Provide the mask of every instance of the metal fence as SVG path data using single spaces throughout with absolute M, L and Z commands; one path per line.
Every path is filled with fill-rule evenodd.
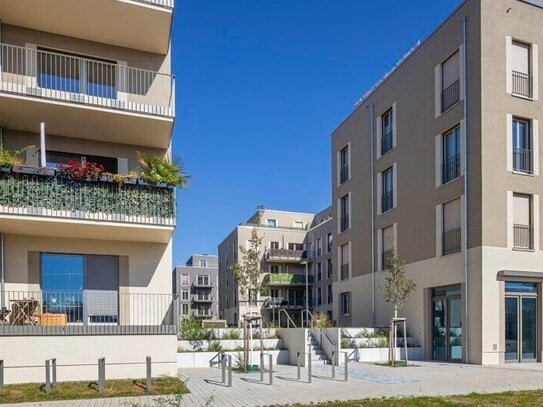
M 442 91 L 442 98 L 441 96 L 442 104 L 442 112 L 444 112 L 457 103 L 460 99 L 460 80 L 457 80 Z
M 442 251 L 443 255 L 446 255 L 461 251 L 461 228 L 456 228 L 451 230 L 444 232 L 442 236 Z
M 385 154 L 392 149 L 393 145 L 393 133 L 390 129 L 389 131 L 383 134 L 381 141 L 381 155 Z
M 514 247 L 521 249 L 533 249 L 532 242 L 532 225 L 514 224 Z
M 51 290 L 44 289 L 35 291 L 5 291 L 1 299 L 3 307 L 0 311 L 0 336 L 21 335 L 101 335 L 124 334 L 173 334 L 177 332 L 178 306 L 177 297 L 170 294 L 126 293 L 116 291 L 96 290 Z
M 170 117 L 175 116 L 174 94 L 175 78 L 171 75 L 150 70 L 131 67 L 106 60 L 86 58 L 42 49 L 29 48 L 8 44 L 0 44 L 1 70 L 0 91 L 68 102 Z
M 530 74 L 518 72 L 519 71 L 512 71 L 512 91 L 514 94 L 524 96 L 530 98 L 532 97 L 532 77 Z
M 459 177 L 460 175 L 460 165 L 461 161 L 460 158 L 460 154 L 457 154 L 445 160 L 442 165 L 442 183 L 444 184 L 450 181 Z
M 513 148 L 513 167 L 514 171 L 530 174 L 532 173 L 532 149 Z

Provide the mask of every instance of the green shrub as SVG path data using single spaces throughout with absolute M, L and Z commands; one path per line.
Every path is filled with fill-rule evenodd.
M 208 347 L 208 351 L 213 352 L 220 352 L 222 351 L 222 347 L 219 341 L 213 341 L 209 343 Z
M 232 329 L 228 331 L 227 331 L 223 334 L 221 339 L 236 340 L 237 340 L 241 338 L 241 334 L 240 330 L 236 329 Z
M 355 347 L 355 341 L 351 339 L 347 338 L 342 338 L 341 343 L 341 348 L 344 349 L 350 349 Z
M 177 186 L 181 188 L 186 188 L 188 185 L 188 180 L 192 177 L 186 173 L 184 165 L 180 160 L 174 161 L 169 160 L 168 158 L 143 152 L 137 152 L 138 164 L 138 172 L 140 177 L 146 181 L 157 183 L 164 183 Z
M 27 150 L 31 148 L 36 148 L 32 145 L 30 145 L 25 147 L 20 150 L 10 150 L 0 147 L 0 166 L 5 166 L 18 167 L 26 165 L 26 160 L 24 156 Z
M 212 339 L 214 335 L 213 331 L 202 327 L 202 322 L 193 315 L 192 314 L 187 317 L 182 319 L 180 324 L 179 331 L 179 339 L 183 340 L 194 341 L 199 341 Z

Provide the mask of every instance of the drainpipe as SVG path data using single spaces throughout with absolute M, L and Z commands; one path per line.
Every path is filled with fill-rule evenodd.
M 376 328 L 376 294 L 375 283 L 376 285 L 375 276 L 375 231 L 374 186 L 374 107 L 373 103 L 369 106 L 370 112 L 370 181 L 371 179 L 370 185 L 371 215 L 371 278 L 372 322 L 372 326 Z
M 469 303 L 468 297 L 469 293 L 469 269 L 468 246 L 468 171 L 468 160 L 467 131 L 468 127 L 467 114 L 467 36 L 467 20 L 465 16 L 463 18 L 463 58 L 462 62 L 463 68 L 463 89 L 464 101 L 463 105 L 464 127 L 463 137 L 464 149 L 464 204 L 463 208 L 464 228 L 464 237 L 463 241 L 464 257 L 464 328 L 463 332 L 464 340 L 464 347 L 465 351 L 464 362 L 469 364 L 469 347 L 468 343 L 469 317 L 469 313 L 468 309 Z

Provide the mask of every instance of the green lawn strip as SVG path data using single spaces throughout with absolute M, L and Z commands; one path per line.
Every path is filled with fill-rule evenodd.
M 309 406 L 346 407 L 356 407 L 360 406 L 365 407 L 429 407 L 454 406 L 469 407 L 473 406 L 482 407 L 515 406 L 543 406 L 543 390 L 536 391 L 527 391 L 496 393 L 475 393 L 463 395 L 436 397 L 422 397 L 388 398 L 327 402 L 308 404 L 292 404 L 292 406 L 303 407 Z
M 76 382 L 66 382 L 58 383 L 56 387 L 48 394 L 45 393 L 45 385 L 36 383 L 6 385 L 0 392 L 0 403 L 11 403 L 45 401 L 117 397 L 124 397 L 150 395 L 164 395 L 188 393 L 188 390 L 180 379 L 173 377 L 164 377 L 153 378 L 152 392 L 147 392 L 145 379 L 106 380 L 103 394 L 98 392 L 98 386 L 97 382 L 86 381 Z

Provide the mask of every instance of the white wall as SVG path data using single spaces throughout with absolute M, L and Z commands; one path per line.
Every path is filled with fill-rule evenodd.
M 182 352 L 177 354 L 177 366 L 179 369 L 190 368 L 200 368 L 204 367 L 217 366 L 219 361 L 217 352 Z M 273 355 L 272 359 L 274 364 L 289 364 L 289 352 L 285 350 L 274 350 L 272 351 L 265 351 L 264 353 Z M 238 358 L 243 356 L 243 351 L 239 352 L 235 351 L 224 352 L 232 357 L 232 367 L 235 368 Z M 256 363 L 259 363 L 259 358 L 260 352 L 256 352 L 255 355 Z M 265 360 L 266 367 L 268 362 L 266 358 Z
M 288 328 L 286 329 L 280 328 L 279 333 L 284 342 L 284 346 L 288 349 L 289 357 L 289 365 L 297 365 L 297 352 L 308 352 L 308 332 L 307 328 Z M 305 358 L 303 358 L 302 366 L 305 366 Z

